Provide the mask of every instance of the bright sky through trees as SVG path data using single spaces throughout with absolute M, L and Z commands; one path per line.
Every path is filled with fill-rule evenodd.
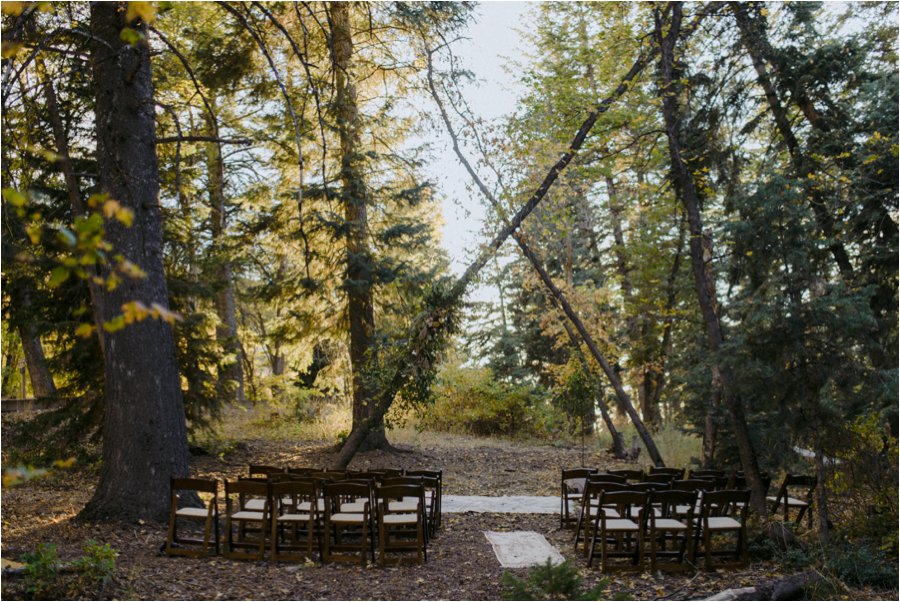
M 471 25 L 467 33 L 467 39 L 456 45 L 455 52 L 461 63 L 474 73 L 478 83 L 464 88 L 466 98 L 475 115 L 485 120 L 498 120 L 514 111 L 517 97 L 515 75 L 507 71 L 512 62 L 520 59 L 526 43 L 516 31 L 532 3 L 524 2 L 495 2 L 480 2 L 476 11 L 476 22 Z M 444 131 L 434 142 L 435 161 L 429 166 L 429 176 L 442 190 L 444 226 L 442 243 L 449 253 L 453 270 L 460 274 L 468 263 L 467 259 L 477 247 L 485 217 L 481 198 L 466 189 L 470 179 L 453 154 L 448 137 Z M 494 295 L 492 291 L 483 287 L 472 295 L 477 298 Z M 433 111 L 434 107 L 429 105 L 428 110 Z

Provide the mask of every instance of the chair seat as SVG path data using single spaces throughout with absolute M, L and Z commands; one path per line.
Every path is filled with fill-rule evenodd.
M 250 511 L 261 511 L 265 508 L 266 500 L 261 498 L 252 498 L 254 499 L 247 500 L 244 504 L 243 509 Z M 293 500 L 290 498 L 286 498 L 281 502 L 286 505 L 291 505 Z
M 687 530 L 689 527 L 680 521 L 675 519 L 663 518 L 657 518 L 655 521 L 655 525 L 656 529 L 669 531 L 678 530 Z
M 397 501 L 389 503 L 389 510 L 393 512 L 413 512 L 417 511 L 418 507 L 418 500 L 409 501 L 403 500 L 405 501 Z
M 710 530 L 735 530 L 741 528 L 741 523 L 733 518 L 729 517 L 709 517 L 708 522 L 708 526 Z
M 263 512 L 259 512 L 243 510 L 237 512 L 230 515 L 233 520 L 252 520 L 263 521 Z
M 358 501 L 356 502 L 349 502 L 341 504 L 340 511 L 342 513 L 362 513 L 369 502 L 362 502 Z
M 353 523 L 363 524 L 365 520 L 363 513 L 357 513 L 342 511 L 343 512 L 336 513 L 330 516 L 330 522 Z
M 304 511 L 308 511 L 312 509 L 312 502 L 302 502 L 297 505 L 297 510 Z M 316 502 L 316 509 L 320 511 L 324 509 L 324 500 L 318 499 Z
M 278 522 L 308 522 L 310 519 L 310 514 L 296 513 L 290 513 L 275 517 Z
M 608 531 L 635 531 L 639 530 L 638 524 L 628 519 L 615 518 L 617 519 L 609 519 L 605 521 L 606 529 Z
M 387 524 L 417 524 L 418 520 L 417 514 L 392 514 L 383 516 L 383 522 Z
M 807 502 L 790 497 L 787 497 L 787 505 L 790 507 L 808 507 L 809 505 Z M 774 502 L 778 499 L 774 496 L 767 496 L 767 502 Z M 780 504 L 784 503 L 783 498 Z
M 188 507 L 184 507 L 186 508 L 181 508 L 176 511 L 176 515 L 179 516 L 201 518 L 206 518 L 209 514 L 208 509 L 204 508 Z

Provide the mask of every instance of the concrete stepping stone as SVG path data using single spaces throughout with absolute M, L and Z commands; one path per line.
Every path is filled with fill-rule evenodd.
M 485 536 L 491 544 L 496 557 L 502 567 L 511 568 L 522 568 L 545 565 L 548 559 L 555 565 L 561 564 L 565 560 L 558 550 L 547 541 L 543 535 L 532 531 L 521 531 L 503 532 L 485 531 Z

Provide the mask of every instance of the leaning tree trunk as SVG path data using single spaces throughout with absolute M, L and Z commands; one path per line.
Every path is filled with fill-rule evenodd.
M 367 369 L 373 362 L 375 327 L 372 282 L 373 260 L 368 244 L 367 208 L 369 196 L 363 172 L 357 92 L 352 61 L 354 49 L 350 19 L 352 4 L 343 2 L 330 4 L 333 55 L 336 84 L 335 107 L 340 140 L 342 197 L 346 236 L 346 269 L 347 313 L 350 337 L 349 349 L 352 377 L 353 398 L 352 402 L 353 430 L 373 418 L 376 397 L 366 376 Z M 365 449 L 389 447 L 382 417 L 372 423 L 363 445 Z
M 145 270 L 146 278 L 128 278 L 111 291 L 103 291 L 103 304 L 93 307 L 101 324 L 115 317 L 124 303 L 131 301 L 168 308 L 167 289 L 162 260 L 162 218 L 158 199 L 159 187 L 155 140 L 155 124 L 149 48 L 145 41 L 132 46 L 120 39 L 121 30 L 127 26 L 147 31 L 142 23 L 126 23 L 124 3 L 91 3 L 91 59 L 97 141 L 97 159 L 100 190 L 134 212 L 133 226 L 126 227 L 111 220 L 106 223 L 106 238 L 117 251 Z M 163 320 L 147 319 L 106 335 L 105 372 L 105 415 L 103 429 L 103 465 L 97 490 L 82 514 L 88 518 L 163 519 L 167 514 L 169 477 L 188 475 L 188 453 L 185 417 L 172 329 Z
M 19 333 L 21 338 L 25 360 L 32 386 L 33 393 L 36 398 L 56 396 L 56 388 L 46 360 L 39 334 L 33 324 L 28 324 L 20 326 Z
M 640 55 L 615 90 L 593 109 L 582 124 L 567 149 L 558 160 L 548 171 L 541 183 L 521 208 L 481 251 L 476 258 L 453 284 L 444 296 L 447 306 L 455 306 L 459 304 L 469 285 L 494 254 L 544 198 L 561 173 L 575 157 L 600 115 L 606 112 L 613 103 L 626 92 L 631 82 L 644 68 L 656 53 L 656 48 L 645 54 Z M 367 436 L 369 429 L 380 422 L 391 405 L 397 393 L 410 377 L 409 365 L 388 365 L 389 376 L 384 380 L 385 384 L 379 392 L 373 411 L 368 420 L 354 426 L 335 462 L 336 468 L 345 468 L 349 463 Z M 410 335 L 409 355 L 413 356 L 427 350 L 428 341 L 446 331 L 451 324 L 446 307 L 430 308 L 427 315 L 413 321 Z M 429 332 L 424 338 L 418 334 L 422 332 L 422 323 L 428 324 Z
M 671 160 L 671 176 L 676 194 L 680 197 L 688 219 L 690 237 L 689 246 L 696 291 L 713 360 L 713 382 L 721 382 L 722 397 L 731 419 L 732 428 L 746 478 L 752 492 L 752 507 L 761 516 L 766 516 L 765 495 L 760 477 L 757 459 L 746 418 L 742 400 L 735 394 L 732 375 L 728 369 L 717 364 L 716 357 L 725 341 L 718 313 L 718 303 L 714 279 L 707 264 L 714 257 L 711 237 L 703 229 L 698 192 L 681 148 L 679 108 L 677 102 L 677 78 L 675 74 L 675 59 L 676 43 L 681 32 L 682 2 L 673 2 L 664 9 L 670 13 L 667 34 L 663 35 L 665 27 L 661 19 L 657 21 L 657 36 L 660 46 L 660 87 L 662 99 L 662 109 Z

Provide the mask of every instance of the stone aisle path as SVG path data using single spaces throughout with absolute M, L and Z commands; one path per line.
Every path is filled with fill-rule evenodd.
M 491 544 L 493 551 L 501 567 L 520 568 L 544 565 L 548 559 L 554 564 L 560 564 L 565 560 L 557 549 L 547 541 L 543 535 L 532 531 L 519 531 L 503 532 L 485 531 L 484 535 Z M 555 496 L 473 496 L 443 495 L 441 503 L 442 513 L 464 513 L 468 512 L 489 513 L 558 514 L 560 499 Z
M 445 513 L 462 513 L 469 512 L 492 513 L 558 514 L 560 510 L 560 497 L 554 496 L 474 496 L 442 495 L 441 510 Z

